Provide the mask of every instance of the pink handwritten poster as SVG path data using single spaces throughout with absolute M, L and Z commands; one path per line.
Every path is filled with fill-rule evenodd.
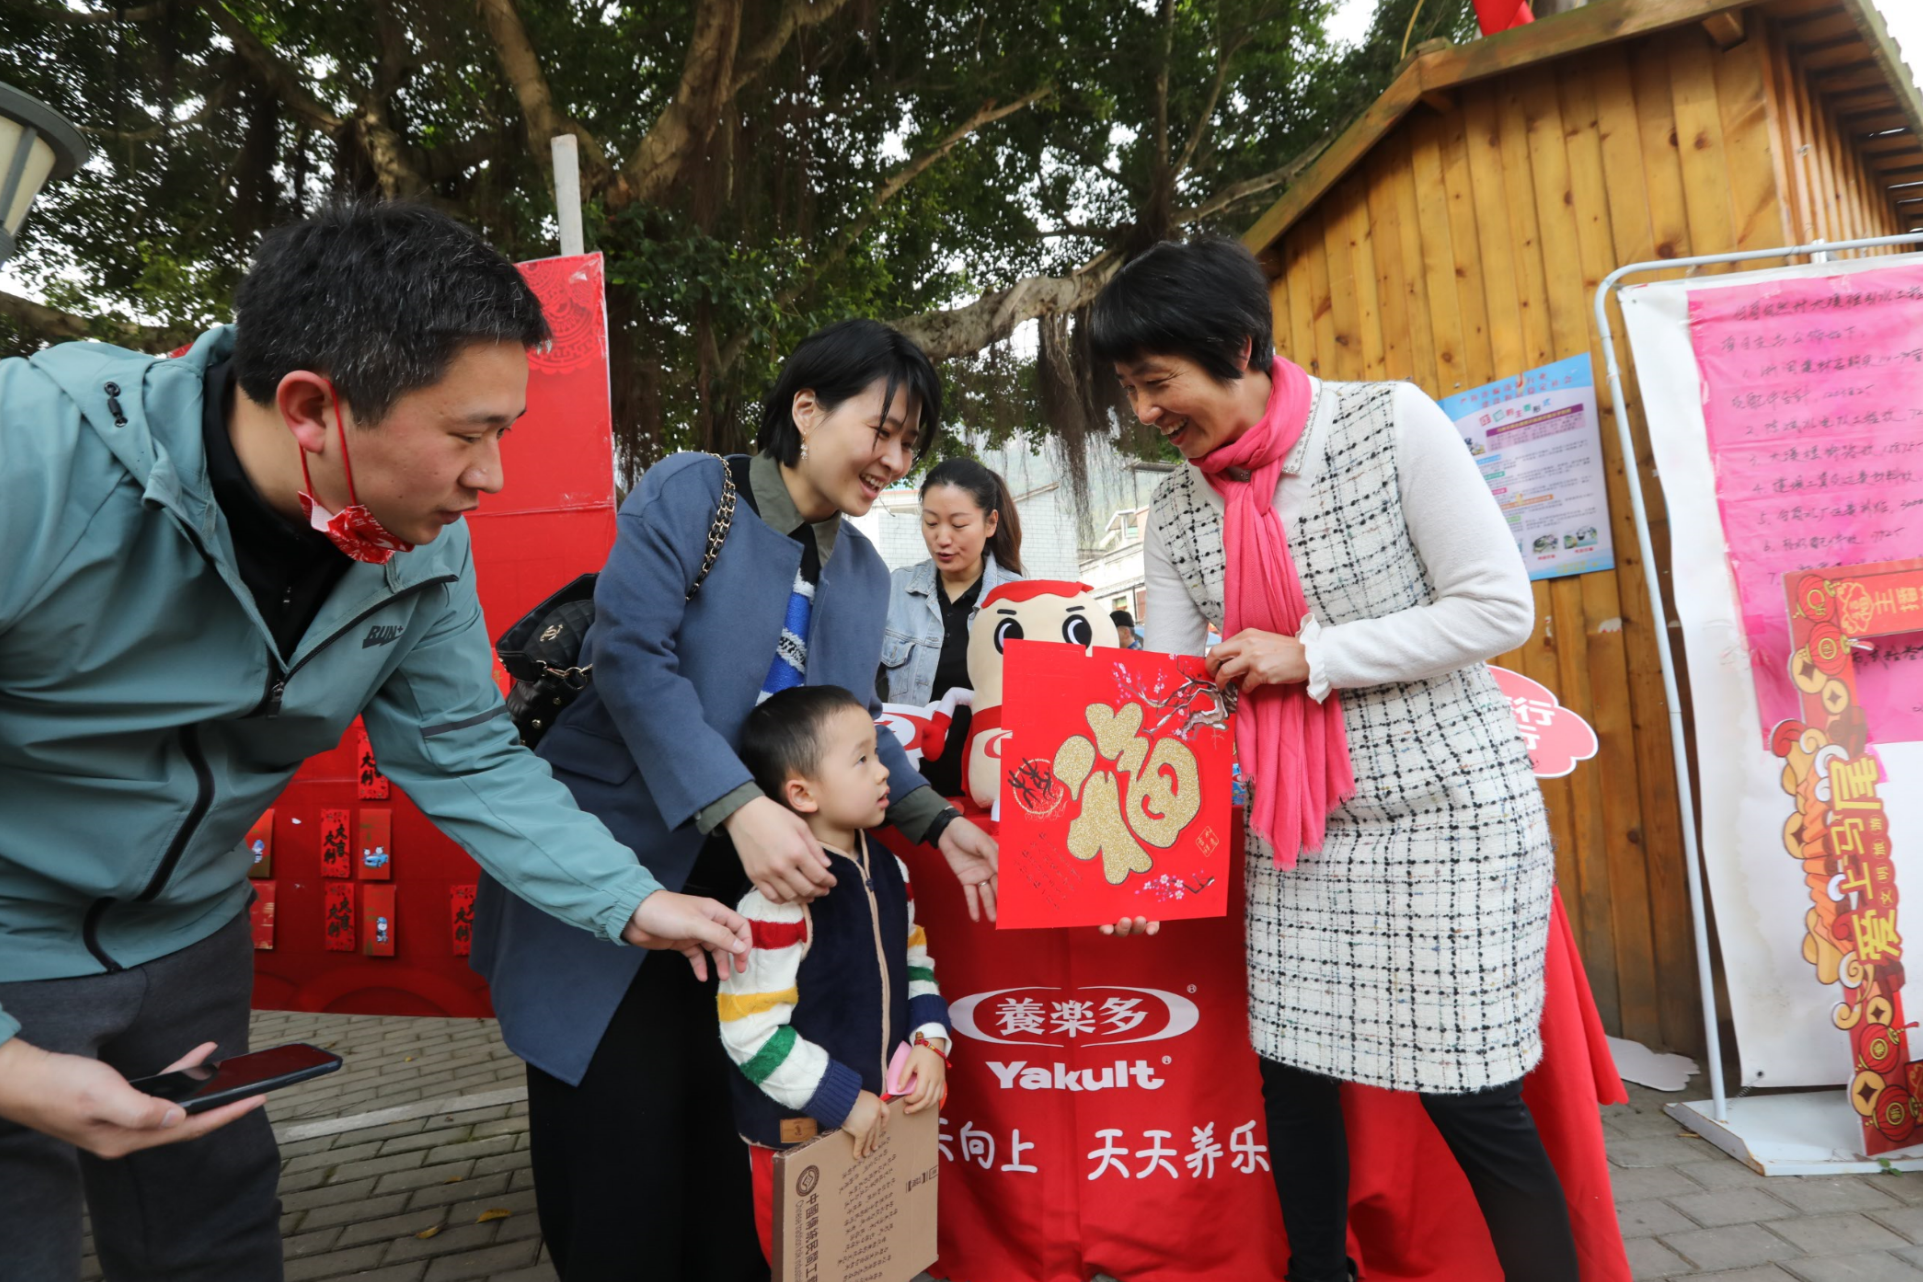
M 1690 333 L 1698 368 L 1718 505 L 1737 587 L 1763 731 L 1798 715 L 1798 691 L 1792 680 L 1790 630 L 1782 607 L 1784 575 L 1802 569 L 1923 556 L 1923 266 L 1907 266 L 1690 292 Z M 1884 706 L 1865 708 L 1884 741 L 1923 738 L 1923 715 L 1896 693 L 1899 683 L 1871 680 L 1865 699 L 1885 690 Z

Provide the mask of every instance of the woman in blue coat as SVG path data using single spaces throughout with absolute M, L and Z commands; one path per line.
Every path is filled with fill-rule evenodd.
M 765 403 L 755 456 L 677 455 L 651 468 L 620 510 L 617 541 L 595 589 L 596 620 L 584 644 L 594 683 L 557 721 L 539 748 L 555 774 L 670 889 L 699 888 L 732 903 L 750 884 L 778 903 L 815 898 L 834 885 L 827 858 L 800 818 L 760 793 L 735 752 L 742 720 L 762 697 L 797 683 L 870 688 L 880 659 L 890 580 L 878 553 L 843 517 L 862 515 L 932 441 L 939 424 L 940 384 L 923 351 L 879 322 L 851 320 L 808 337 L 786 361 Z M 563 1282 L 621 1280 L 742 1282 L 767 1276 L 753 1227 L 747 1155 L 734 1130 L 711 976 L 697 977 L 684 964 L 645 965 L 642 950 L 612 947 L 561 925 L 484 879 L 477 903 L 474 966 L 488 978 L 506 1044 L 527 1061 L 532 1161 L 541 1226 Z M 890 735 L 880 745 L 891 772 L 890 822 L 908 836 L 938 846 L 963 884 L 972 913 L 994 917 L 995 843 L 927 787 Z M 724 491 L 724 467 L 735 484 L 733 517 L 710 572 L 690 600 Z

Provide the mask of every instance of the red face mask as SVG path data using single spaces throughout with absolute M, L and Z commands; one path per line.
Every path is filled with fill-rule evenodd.
M 350 505 L 338 513 L 330 513 L 314 496 L 305 450 L 300 451 L 305 489 L 297 495 L 302 509 L 312 528 L 322 533 L 345 554 L 356 561 L 373 564 L 385 564 L 395 553 L 411 551 L 415 546 L 388 531 L 356 497 L 338 395 L 329 383 L 340 442 Z

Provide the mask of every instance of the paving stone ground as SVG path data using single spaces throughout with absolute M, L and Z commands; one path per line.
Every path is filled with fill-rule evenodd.
M 282 1140 L 281 1192 L 288 1282 L 462 1282 L 555 1282 L 535 1218 L 521 1063 L 503 1048 L 493 1022 L 275 1013 L 254 1016 L 255 1046 L 305 1040 L 335 1050 L 347 1060 L 342 1072 L 274 1096 L 268 1111 Z M 1636 1279 L 1688 1278 L 1729 1282 L 1923 1282 L 1923 1174 L 1764 1179 L 1662 1114 L 1662 1104 L 1684 1097 L 1631 1087 L 1631 1103 L 1603 1110 L 1616 1202 Z M 100 1277 L 90 1254 L 84 1277 Z

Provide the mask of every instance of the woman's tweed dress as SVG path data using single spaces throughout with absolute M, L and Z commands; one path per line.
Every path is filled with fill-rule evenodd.
M 1554 869 L 1550 835 L 1538 786 L 1508 703 L 1481 663 L 1423 680 L 1340 691 L 1358 795 L 1329 817 L 1324 849 L 1280 872 L 1265 841 L 1249 833 L 1246 876 L 1252 1043 L 1267 1058 L 1339 1079 L 1401 1090 L 1459 1094 L 1524 1076 L 1540 1057 L 1543 969 Z M 1405 525 L 1400 499 L 1393 383 L 1325 383 L 1317 395 L 1337 398 L 1313 494 L 1287 533 L 1309 607 L 1324 625 L 1385 616 L 1433 601 L 1437 595 Z M 1214 628 L 1223 626 L 1224 557 L 1220 514 L 1201 493 L 1207 484 L 1194 467 L 1182 467 L 1158 487 L 1150 519 L 1189 595 Z

